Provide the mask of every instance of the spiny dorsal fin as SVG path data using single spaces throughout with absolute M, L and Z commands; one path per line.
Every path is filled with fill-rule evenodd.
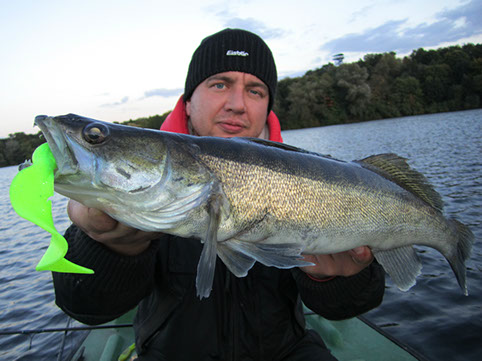
M 441 211 L 443 208 L 443 203 L 440 196 L 428 182 L 424 175 L 410 168 L 406 159 L 395 154 L 381 154 L 375 155 L 356 161 L 363 166 L 392 181 L 403 188 L 414 194 L 433 207 Z
M 332 156 L 327 154 L 322 154 L 314 152 L 293 146 L 285 143 L 281 143 L 273 141 L 258 138 L 246 137 L 237 137 L 233 138 L 239 141 L 259 144 L 264 146 L 278 148 L 286 151 L 290 151 L 298 153 L 308 154 L 320 157 L 332 159 Z

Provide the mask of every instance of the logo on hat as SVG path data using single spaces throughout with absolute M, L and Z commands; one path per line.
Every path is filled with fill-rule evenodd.
M 233 50 L 228 50 L 226 54 L 226 56 L 240 56 L 245 57 L 249 56 L 249 53 L 245 51 Z

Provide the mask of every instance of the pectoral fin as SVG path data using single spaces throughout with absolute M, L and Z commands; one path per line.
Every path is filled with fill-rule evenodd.
M 197 294 L 200 299 L 209 297 L 212 287 L 214 278 L 217 252 L 217 235 L 220 218 L 220 210 L 222 202 L 219 196 L 215 196 L 210 200 L 209 207 L 209 223 L 207 233 L 204 241 L 204 245 L 197 268 L 197 273 L 196 282 Z
M 421 274 L 422 265 L 415 251 L 415 249 L 411 246 L 402 247 L 388 250 L 373 250 L 374 257 L 382 266 L 389 275 L 392 280 L 401 291 L 406 291 L 416 284 L 416 277 Z
M 218 244 L 218 254 L 222 261 L 233 274 L 237 277 L 245 277 L 256 261 L 251 257 L 232 248 L 228 246 L 224 243 Z

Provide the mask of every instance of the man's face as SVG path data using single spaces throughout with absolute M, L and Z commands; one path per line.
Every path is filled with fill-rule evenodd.
M 191 97 L 186 103 L 186 111 L 195 134 L 202 136 L 235 137 L 265 137 L 267 133 L 266 125 L 269 96 L 268 87 L 256 76 L 246 73 L 230 71 L 213 75 L 198 85 Z

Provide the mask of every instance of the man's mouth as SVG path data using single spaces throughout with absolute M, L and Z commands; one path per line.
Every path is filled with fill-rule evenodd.
M 245 129 L 245 128 L 244 124 L 240 122 L 230 121 L 223 121 L 218 123 L 218 126 L 226 132 L 228 133 L 235 134 L 240 132 Z

